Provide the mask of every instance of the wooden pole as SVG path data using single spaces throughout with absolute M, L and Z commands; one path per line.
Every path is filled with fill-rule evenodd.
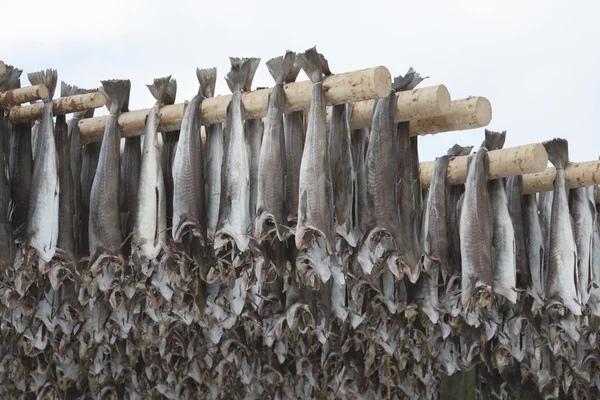
M 440 133 L 444 132 L 473 129 L 484 127 L 490 123 L 492 116 L 492 111 L 490 102 L 485 97 L 471 97 L 466 99 L 452 100 L 449 113 L 442 115 L 410 121 L 410 135 L 414 136 Z
M 494 179 L 506 177 L 539 172 L 544 170 L 548 164 L 548 157 L 543 145 L 538 143 L 492 151 L 489 152 L 489 178 Z M 446 183 L 450 185 L 461 184 L 466 181 L 467 173 L 467 164 L 468 156 L 458 156 L 451 158 L 449 163 Z M 420 174 L 421 184 L 423 188 L 427 188 L 430 184 L 434 166 L 434 160 L 429 162 L 424 162 L 420 164 Z
M 35 85 L 27 87 L 14 89 L 2 92 L 0 92 L 0 108 L 4 108 L 19 105 L 28 102 L 42 99 L 48 96 L 48 90 L 45 85 Z M 42 108 L 43 110 L 43 103 Z
M 565 168 L 565 177 L 569 180 L 571 189 L 585 186 L 600 185 L 600 160 L 594 161 L 568 164 Z M 530 173 L 523 176 L 523 194 L 529 194 L 553 190 L 553 184 L 556 172 L 555 168 L 552 167 L 536 173 Z
M 2 61 L 0 61 L 0 76 L 3 76 L 6 72 L 6 66 L 4 62 Z
M 391 76 L 387 68 L 380 66 L 363 70 L 332 75 L 323 79 L 323 87 L 327 103 L 331 105 L 336 104 L 353 103 L 365 100 L 387 96 L 391 89 Z M 309 108 L 312 98 L 312 90 L 313 84 L 309 81 L 284 84 L 286 98 L 285 113 Z M 232 95 L 224 95 L 206 99 L 202 102 L 202 125 L 208 125 L 225 121 L 227 109 Z M 245 110 L 245 116 L 249 119 L 265 117 L 267 111 L 268 99 L 271 89 L 263 89 L 241 94 Z M 143 109 L 120 114 L 119 121 L 123 137 L 138 136 L 144 132 L 145 121 L 150 109 Z M 180 129 L 184 107 L 183 103 L 162 107 L 159 131 L 172 131 Z M 80 120 L 79 125 L 83 142 L 100 141 L 108 115 L 89 119 Z
M 53 115 L 60 115 L 83 111 L 90 109 L 100 108 L 105 105 L 106 100 L 103 94 L 99 92 L 94 92 L 85 94 L 63 97 L 55 99 L 53 103 Z M 15 123 L 19 123 L 36 120 L 41 118 L 43 111 L 43 103 L 14 107 L 11 109 L 10 116 L 11 121 Z

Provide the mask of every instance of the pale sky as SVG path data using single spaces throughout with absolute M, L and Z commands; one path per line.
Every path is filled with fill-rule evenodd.
M 278 1 L 127 1 L 107 0 L 87 6 L 83 1 L 66 0 L 44 1 L 3 1 L 0 59 L 24 70 L 22 85 L 28 85 L 26 73 L 48 68 L 57 68 L 59 80 L 85 88 L 98 87 L 102 79 L 129 78 L 132 83 L 130 109 L 149 108 L 154 102 L 146 86 L 158 77 L 173 75 L 178 83 L 177 103 L 190 99 L 199 89 L 194 69 L 217 66 L 218 71 L 217 94 L 228 93 L 224 78 L 229 68 L 229 56 L 263 58 L 252 87 L 272 86 L 273 82 L 265 66 L 267 60 L 290 50 L 301 52 L 314 45 L 326 57 L 333 72 L 339 73 L 380 65 L 386 66 L 393 76 L 404 73 L 411 66 L 424 75 L 431 76 L 420 87 L 445 83 L 453 99 L 482 95 L 492 101 L 493 117 L 488 129 L 508 131 L 506 148 L 560 137 L 568 139 L 571 161 L 596 160 L 600 154 L 598 125 L 600 113 L 600 2 L 591 0 L 571 1 L 391 1 L 350 1 L 339 2 L 306 0 L 293 3 Z M 479 145 L 484 137 L 482 129 L 425 136 L 420 142 L 420 161 L 433 160 L 454 144 Z M 307 79 L 302 72 L 298 80 Z

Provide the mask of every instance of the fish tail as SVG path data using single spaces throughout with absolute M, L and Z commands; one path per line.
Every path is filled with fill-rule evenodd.
M 244 91 L 245 86 L 248 75 L 250 73 L 251 63 L 249 59 L 246 59 L 242 62 L 234 62 L 232 58 L 232 63 L 230 71 L 225 78 L 228 85 L 232 93 L 240 91 Z
M 205 98 L 210 98 L 214 97 L 215 89 L 216 85 L 217 71 L 216 67 L 211 68 L 203 69 L 197 68 L 196 73 L 197 78 L 199 82 L 201 88 L 202 94 Z
M 466 156 L 472 152 L 473 146 L 468 146 L 464 147 L 457 144 L 456 144 L 450 148 L 447 152 L 447 155 L 451 156 Z
M 489 150 L 498 150 L 503 148 L 505 142 L 506 136 L 506 131 L 499 132 L 495 132 L 487 129 L 485 129 L 485 139 L 484 146 Z
M 127 79 L 128 80 L 113 79 L 115 80 L 107 80 L 101 81 L 102 86 L 99 90 L 106 98 L 106 105 L 111 114 L 128 111 L 128 107 L 131 85 L 131 81 Z
M 296 55 L 294 52 L 287 50 L 284 56 L 281 56 L 270 59 L 266 64 L 267 68 L 277 84 L 283 83 L 285 79 L 290 72 L 294 65 Z
M 158 105 L 169 105 L 174 104 L 176 95 L 177 87 L 177 81 L 170 76 L 159 78 L 154 79 L 153 84 L 147 86 L 153 96 L 156 100 Z
M 297 60 L 296 55 L 294 58 L 294 62 L 291 69 L 289 71 L 284 80 L 285 83 L 290 83 L 295 82 L 301 68 L 299 63 Z
M 48 69 L 44 71 L 33 72 L 28 74 L 28 78 L 32 86 L 33 85 L 45 85 L 48 90 L 48 94 L 46 98 L 42 99 L 44 102 L 48 102 L 52 100 L 57 84 L 57 76 L 58 78 L 57 70 L 53 69 Z
M 61 97 L 65 97 L 72 96 L 72 95 L 77 94 L 78 88 L 77 86 L 71 85 L 68 84 L 63 81 L 61 83 L 61 90 L 60 95 Z
M 568 142 L 566 139 L 557 138 L 550 140 L 542 143 L 547 151 L 549 161 L 553 164 L 556 169 L 562 169 L 569 163 L 568 146 Z
M 61 84 L 61 97 L 66 97 L 70 96 L 86 94 L 98 92 L 98 89 L 84 89 L 74 85 L 69 85 L 63 81 Z M 81 119 L 82 118 L 89 118 L 93 117 L 95 108 L 91 108 L 91 109 L 78 112 L 74 112 L 73 118 Z
M 237 65 L 241 66 L 244 62 L 248 61 L 250 65 L 248 74 L 243 87 L 243 91 L 251 91 L 251 87 L 253 79 L 260 63 L 261 58 L 240 58 L 230 57 L 231 66 Z
M 321 82 L 324 74 L 323 69 L 323 62 L 320 55 L 317 51 L 316 46 L 315 46 L 302 53 L 297 55 L 297 59 L 301 67 L 313 83 L 317 83 Z
M 397 92 L 402 91 L 411 90 L 415 88 L 421 82 L 430 77 L 423 77 L 411 67 L 410 67 L 405 75 L 400 75 L 394 78 L 392 85 L 393 90 Z
M 5 74 L 2 76 L 0 76 L 0 90 L 2 91 L 15 89 L 20 87 L 20 78 L 23 71 L 10 65 L 7 65 Z

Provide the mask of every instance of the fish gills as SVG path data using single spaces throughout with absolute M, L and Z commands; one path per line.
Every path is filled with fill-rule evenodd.
M 570 209 L 573 222 L 573 226 L 577 251 L 579 272 L 577 285 L 582 305 L 586 305 L 589 298 L 589 293 L 592 281 L 592 245 L 596 210 L 593 187 L 582 187 L 570 190 Z
M 564 168 L 569 163 L 568 148 L 568 142 L 563 139 L 554 139 L 543 143 L 548 155 L 549 160 L 556 169 L 549 236 L 549 248 L 548 275 L 546 285 L 546 296 L 548 301 L 557 301 L 569 309 L 575 315 L 581 315 L 580 297 L 576 283 L 579 279 L 577 252 L 568 202 L 568 182 L 565 176 Z
M 461 281 L 462 289 L 461 300 L 463 308 L 472 309 L 476 301 L 480 307 L 484 307 L 490 302 L 493 280 L 492 257 L 492 229 L 489 216 L 490 212 L 487 185 L 489 166 L 488 151 L 485 147 L 481 147 L 474 156 L 469 157 L 468 173 L 463 201 L 460 213 L 460 221 L 459 225 L 461 256 Z
M 225 78 L 233 95 L 227 110 L 225 150 L 221 173 L 221 196 L 218 222 L 214 240 L 214 246 L 215 250 L 222 248 L 233 240 L 240 252 L 245 252 L 248 248 L 250 239 L 248 233 L 251 222 L 249 206 L 250 202 L 250 164 L 247 151 L 244 130 L 244 108 L 241 97 L 245 82 L 250 71 L 251 64 L 250 60 L 245 60 L 241 63 L 232 63 L 231 69 Z
M 44 107 L 37 140 L 36 147 L 38 156 L 34 163 L 31 197 L 29 202 L 27 235 L 30 246 L 36 250 L 40 258 L 45 262 L 49 262 L 55 254 L 58 235 L 59 211 L 59 194 L 58 159 L 54 135 L 53 112 L 52 113 L 53 104 L 52 100 L 57 80 L 57 70 L 47 70 L 43 72 L 29 73 L 29 79 L 32 85 L 45 84 L 49 92 L 48 98 L 43 99 Z
M 213 124 L 206 128 L 206 188 L 207 238 L 209 242 L 213 241 L 218 220 L 219 212 L 221 185 L 221 171 L 224 152 L 224 148 L 223 127 L 221 123 Z M 216 84 L 217 71 L 215 67 L 207 69 L 197 69 L 197 75 L 202 91 L 204 97 L 209 98 L 213 97 Z
M 131 84 L 129 80 L 108 80 L 102 82 L 101 91 L 107 99 L 107 104 L 110 114 L 107 120 L 101 144 L 99 158 L 92 185 L 90 195 L 89 235 L 90 265 L 93 270 L 105 258 L 123 258 L 120 250 L 123 238 L 119 208 L 119 195 L 120 191 L 119 178 L 120 128 L 118 122 L 118 117 L 123 108 L 127 108 Z
M 523 209 L 524 235 L 526 250 L 532 281 L 531 287 L 527 290 L 538 304 L 544 304 L 545 296 L 546 272 L 544 262 L 544 255 L 545 251 L 544 240 L 535 194 L 524 195 L 522 200 L 524 205 Z
M 267 67 L 276 83 L 269 97 L 265 126 L 265 132 L 263 137 L 258 168 L 258 187 L 255 229 L 255 236 L 259 243 L 274 229 L 279 240 L 284 241 L 288 235 L 284 228 L 286 224 L 285 191 L 285 170 L 281 167 L 286 165 L 285 156 L 285 143 L 283 121 L 283 114 L 285 103 L 285 94 L 283 88 L 284 79 L 289 73 L 295 60 L 295 53 L 289 51 L 283 56 L 271 59 L 267 63 Z
M 332 178 L 329 160 L 329 152 L 326 119 L 326 106 L 322 83 L 323 71 L 321 58 L 315 47 L 297 56 L 298 61 L 305 72 L 313 83 L 312 98 L 304 148 L 300 169 L 298 220 L 295 239 L 297 248 L 301 250 L 307 248 L 315 237 L 321 237 L 325 242 L 327 253 L 332 255 L 335 241 L 335 231 L 333 213 L 333 197 Z

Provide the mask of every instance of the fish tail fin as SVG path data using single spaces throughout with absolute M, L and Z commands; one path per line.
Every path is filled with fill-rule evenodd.
M 245 59 L 240 62 L 236 62 L 232 60 L 231 69 L 225 78 L 228 85 L 232 93 L 240 91 L 244 91 L 247 79 L 250 72 L 251 67 L 251 63 L 249 59 Z
M 556 169 L 562 169 L 569 163 L 568 146 L 568 140 L 560 138 L 556 138 L 551 140 L 542 143 L 547 151 L 549 161 L 553 164 Z
M 450 148 L 447 152 L 447 155 L 451 156 L 465 156 L 469 154 L 472 150 L 474 146 L 468 146 L 464 147 L 459 145 L 460 144 L 456 144 Z
M 6 71 L 4 75 L 0 77 L 0 90 L 2 91 L 20 88 L 20 78 L 23 71 L 10 65 L 6 65 Z
M 291 68 L 286 76 L 284 80 L 284 83 L 290 83 L 295 82 L 301 68 L 301 67 L 296 57 L 296 55 L 294 58 L 294 62 Z
M 177 88 L 177 81 L 170 76 L 159 78 L 154 79 L 153 84 L 147 86 L 153 96 L 156 100 L 157 104 L 164 105 L 171 105 L 175 103 L 175 100 Z
M 57 84 L 57 76 L 58 78 L 57 70 L 53 69 L 48 69 L 44 71 L 33 72 L 28 74 L 28 78 L 32 86 L 33 85 L 45 85 L 48 91 L 48 95 L 43 100 L 44 102 L 48 102 L 52 100 Z
M 506 131 L 499 132 L 495 132 L 487 129 L 485 129 L 485 137 L 484 146 L 489 150 L 495 150 L 502 149 L 504 145 L 506 137 Z
M 205 98 L 210 98 L 214 97 L 215 89 L 216 85 L 217 71 L 217 67 L 202 69 L 197 68 L 196 73 L 197 78 L 199 82 L 201 88 L 202 94 Z
M 76 86 L 67 84 L 66 82 L 62 81 L 61 84 L 61 88 L 60 97 L 66 97 L 78 94 L 79 88 Z
M 392 86 L 393 90 L 397 92 L 401 91 L 412 90 L 425 79 L 430 77 L 423 77 L 411 67 L 410 67 L 406 74 L 395 77 Z
M 98 91 L 98 89 L 84 89 L 74 85 L 70 85 L 62 81 L 61 84 L 61 97 L 65 97 L 84 94 L 93 93 Z M 93 109 L 77 112 L 75 112 L 73 118 L 91 118 L 94 113 L 94 107 Z
M 321 58 L 322 56 L 317 52 L 316 45 L 302 53 L 297 55 L 297 59 L 301 67 L 309 78 L 313 83 L 317 83 L 321 82 L 324 74 L 323 69 L 323 60 Z
M 250 65 L 248 74 L 244 83 L 243 90 L 247 92 L 251 91 L 251 87 L 253 79 L 260 63 L 261 58 L 242 58 L 230 57 L 231 66 L 237 65 L 241 65 L 245 62 L 249 62 Z
M 102 86 L 99 90 L 106 98 L 106 105 L 110 112 L 110 113 L 115 114 L 122 112 L 128 111 L 128 107 L 131 85 L 131 81 L 129 80 L 113 79 L 115 80 L 107 80 L 101 81 Z
M 294 65 L 295 59 L 296 56 L 294 52 L 287 50 L 284 56 L 281 56 L 270 59 L 266 64 L 267 68 L 277 84 L 283 83 L 285 79 L 290 72 Z

